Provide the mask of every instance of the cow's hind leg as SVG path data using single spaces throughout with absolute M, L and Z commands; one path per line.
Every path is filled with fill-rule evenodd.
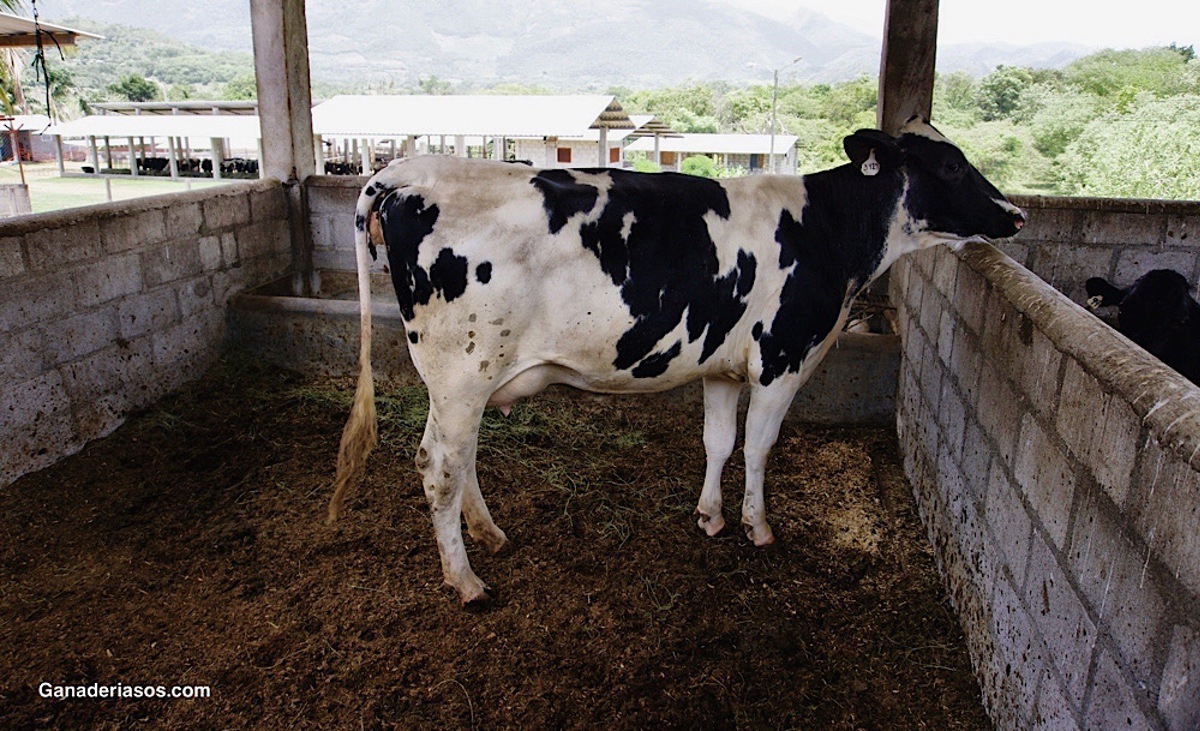
M 473 460 L 483 405 L 482 398 L 477 403 L 439 399 L 431 390 L 431 404 L 425 432 L 415 460 L 416 466 L 422 475 L 424 491 L 429 504 L 445 582 L 456 590 L 463 604 L 486 600 L 489 596 L 487 588 L 470 567 L 462 537 L 461 520 L 465 495 L 472 478 Z
M 730 380 L 718 378 L 704 378 L 704 442 L 707 462 L 704 484 L 696 511 L 698 525 L 708 536 L 714 536 L 722 530 L 725 524 L 722 511 L 721 475 L 724 465 L 734 448 L 737 429 L 737 410 L 741 384 Z
M 494 523 L 480 490 L 475 463 L 476 449 L 472 448 L 471 456 L 463 502 L 463 512 L 468 528 L 469 535 L 493 554 L 499 553 L 507 543 L 507 535 Z
M 776 380 L 769 386 L 755 386 L 752 390 L 746 420 L 745 446 L 746 486 L 742 509 L 742 523 L 747 536 L 759 547 L 774 542 L 773 534 L 765 518 L 764 483 L 765 467 L 768 456 L 777 438 L 782 420 L 787 411 L 800 384 L 800 379 L 793 376 Z

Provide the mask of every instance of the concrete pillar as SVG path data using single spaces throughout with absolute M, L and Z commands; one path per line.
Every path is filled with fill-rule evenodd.
M 89 136 L 88 140 L 90 151 L 92 166 L 94 173 L 99 173 L 99 155 L 95 136 Z
M 250 0 L 257 91 L 258 111 L 261 126 L 262 154 L 260 168 L 264 175 L 283 181 L 301 182 L 315 172 L 307 30 L 304 0 Z M 304 229 L 308 229 L 308 222 L 304 221 Z
M 178 149 L 175 137 L 171 136 L 168 139 L 168 159 L 170 175 L 173 180 L 178 180 L 179 176 L 178 159 Z
M 107 169 L 112 170 L 114 166 L 113 165 L 112 153 L 110 137 L 105 135 L 104 140 L 104 144 Z
M 325 174 L 325 169 L 324 141 L 321 135 L 314 135 L 314 153 L 316 174 Z
M 599 130 L 599 167 L 607 167 L 609 163 L 609 155 L 607 137 L 607 128 L 602 126 Z
M 661 135 L 656 133 L 654 136 L 654 156 L 653 161 L 661 167 Z
M 224 161 L 224 151 L 223 147 L 224 143 L 222 138 L 211 138 L 210 142 L 213 173 L 213 179 L 222 179 L 221 165 Z
M 129 164 L 131 177 L 138 177 L 139 173 L 136 154 L 135 140 L 132 136 L 127 138 Z
M 60 135 L 54 135 L 54 140 L 57 164 L 60 176 L 65 176 L 65 158 L 63 149 L 62 136 Z
M 460 135 L 454 137 L 455 151 L 455 155 L 459 157 L 468 157 L 466 148 L 465 137 Z
M 932 108 L 939 0 L 888 0 L 887 7 L 879 79 L 879 98 L 877 110 L 877 123 L 880 129 L 894 135 L 912 115 L 919 114 L 929 119 Z

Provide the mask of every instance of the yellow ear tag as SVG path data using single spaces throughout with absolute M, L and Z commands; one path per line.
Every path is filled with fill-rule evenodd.
M 873 176 L 879 173 L 880 169 L 880 165 L 876 159 L 874 150 L 872 149 L 867 160 L 861 165 L 861 171 L 864 176 Z

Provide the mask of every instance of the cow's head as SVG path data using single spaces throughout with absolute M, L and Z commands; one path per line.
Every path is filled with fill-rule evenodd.
M 902 128 L 900 136 L 895 138 L 877 130 L 861 130 L 843 140 L 845 149 L 852 162 L 865 177 L 886 173 L 905 172 L 907 181 L 903 204 L 908 217 L 905 227 L 917 249 L 945 242 L 956 247 L 969 241 L 990 240 L 1010 237 L 1018 232 L 1025 222 L 1024 212 L 1010 202 L 968 161 L 960 150 L 920 117 L 914 117 Z

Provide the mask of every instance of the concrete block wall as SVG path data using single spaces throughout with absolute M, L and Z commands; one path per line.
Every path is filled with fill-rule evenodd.
M 1195 285 L 1200 279 L 1200 203 L 1192 201 L 1161 201 L 1087 198 L 1013 197 L 1013 201 L 1029 213 L 1029 223 L 1017 238 L 1000 245 L 1003 251 L 1076 302 L 1083 303 L 1086 299 L 1084 284 L 1091 276 L 1105 277 L 1118 286 L 1126 286 L 1149 270 L 1164 268 L 1177 270 Z
M 314 267 L 318 270 L 355 271 L 356 267 L 354 248 L 354 222 L 356 202 L 362 188 L 369 178 L 365 176 L 314 176 L 305 181 L 310 207 L 310 219 L 314 253 Z M 386 270 L 386 258 L 382 255 L 373 263 L 373 270 L 381 272 Z
M 202 373 L 214 360 L 227 338 L 226 304 L 234 293 L 283 274 L 291 260 L 283 187 L 278 182 L 263 181 L 27 216 L 0 222 L 0 444 L 0 486 L 47 465 L 115 429 L 129 413 Z
M 970 245 L 957 254 L 942 247 L 903 259 L 892 270 L 891 291 L 903 338 L 896 421 L 906 469 L 944 578 L 964 628 L 987 707 L 998 729 L 1127 728 L 1200 729 L 1200 462 L 1200 391 L 991 245 Z M 1036 262 L 1043 242 L 1012 244 L 1029 247 Z M 1122 255 L 1115 248 L 1109 263 L 1116 266 Z

